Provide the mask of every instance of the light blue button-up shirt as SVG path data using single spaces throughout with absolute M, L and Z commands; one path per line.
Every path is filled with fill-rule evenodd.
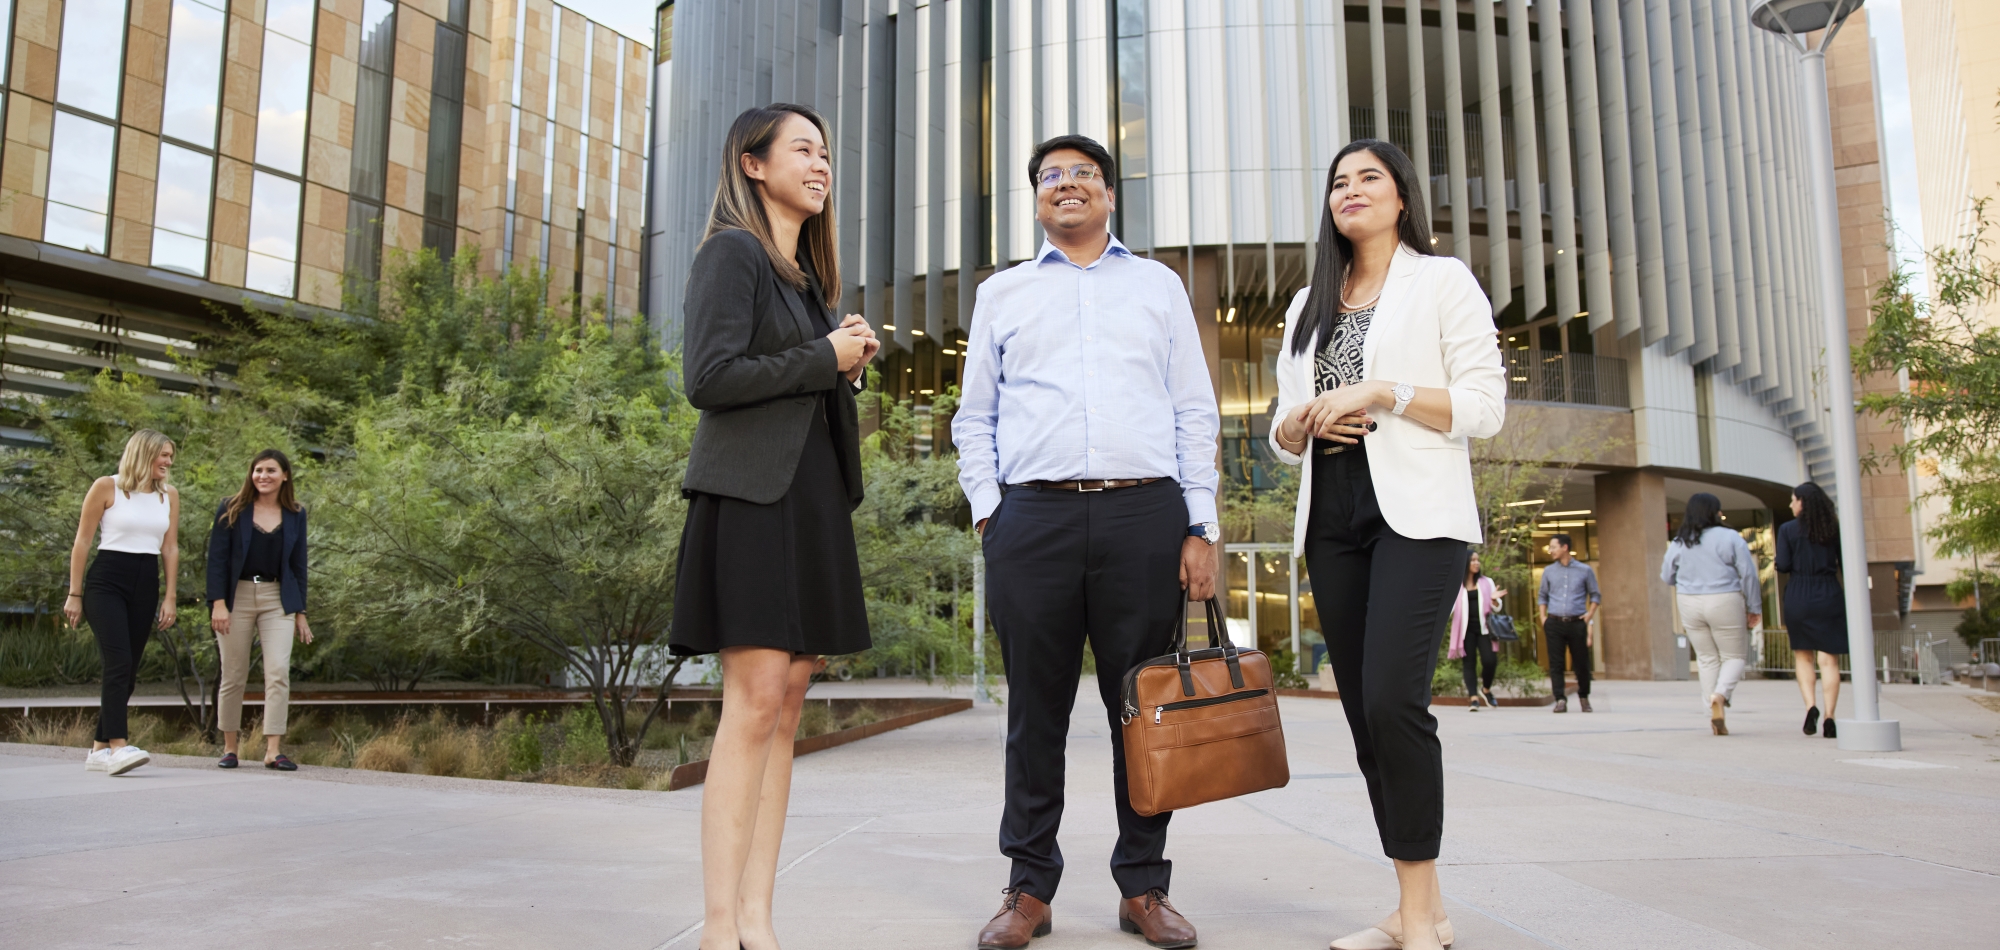
M 1740 534 L 1732 528 L 1718 525 L 1706 528 L 1699 537 L 1697 546 L 1690 548 L 1677 539 L 1671 541 L 1662 566 L 1661 579 L 1676 588 L 1679 593 L 1694 595 L 1742 592 L 1750 610 L 1761 611 L 1761 590 L 1757 560 Z
M 1160 263 L 1135 256 L 1113 236 L 1104 254 L 1084 268 L 1046 241 L 1035 258 L 993 275 L 980 286 L 966 356 L 961 402 L 952 424 L 961 487 L 970 501 L 974 522 L 987 518 L 999 505 L 1002 484 L 1085 479 L 1175 478 L 1182 488 L 1190 525 L 1216 520 L 1218 407 L 1190 302 L 1176 273 Z

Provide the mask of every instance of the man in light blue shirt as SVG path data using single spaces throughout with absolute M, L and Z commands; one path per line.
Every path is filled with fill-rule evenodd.
M 988 576 L 987 596 L 1008 676 L 1005 802 L 1000 833 L 1001 851 L 1013 861 L 1006 901 L 978 938 L 981 948 L 1019 948 L 1044 929 L 1064 864 L 1056 840 L 1064 802 L 1064 751 L 1086 640 L 1094 652 L 1099 690 L 1112 736 L 1119 736 L 1122 676 L 1130 667 L 1170 651 L 1177 618 L 1189 599 L 1207 600 L 1213 593 L 1219 411 L 1190 303 L 1175 271 L 1129 252 L 1106 228 L 1115 203 L 1112 159 L 1101 145 L 1083 136 L 1061 136 L 1037 147 L 1028 167 L 1046 240 L 1035 258 L 996 273 L 979 287 L 958 410 L 952 424 L 962 486 L 981 534 Z M 1119 918 L 1158 947 L 1194 946 L 1195 930 L 1166 901 L 1171 868 L 1163 853 L 1170 813 L 1141 817 L 1128 804 L 1123 744 L 1113 738 L 1114 782 L 1119 834 L 1110 865 L 1122 896 Z

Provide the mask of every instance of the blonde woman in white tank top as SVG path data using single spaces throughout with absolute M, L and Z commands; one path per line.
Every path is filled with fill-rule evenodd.
M 127 708 L 146 643 L 154 630 L 170 627 L 176 619 L 178 492 L 167 482 L 176 449 L 172 441 L 154 430 L 135 431 L 125 446 L 116 476 L 99 477 L 87 492 L 71 554 L 69 592 L 63 615 L 73 628 L 87 618 L 99 647 L 103 675 L 99 722 L 86 770 L 122 774 L 149 762 L 149 754 L 128 742 Z M 98 539 L 98 554 L 85 569 L 93 538 Z M 165 591 L 161 597 L 160 581 L 164 567 Z

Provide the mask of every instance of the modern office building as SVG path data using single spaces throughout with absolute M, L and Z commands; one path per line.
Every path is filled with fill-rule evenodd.
M 1973 202 L 2000 199 L 2000 83 L 2000 4 L 1967 0 L 1903 0 L 1902 13 L 1911 102 L 1911 120 L 1923 225 L 1919 238 L 1926 249 L 1960 245 L 1973 223 Z M 1951 641 L 1963 606 L 1946 598 L 1942 585 L 1974 566 L 1972 557 L 1941 557 L 1930 544 L 1919 550 L 1918 617 Z M 1990 327 L 2000 320 L 2000 310 L 1989 309 L 1977 316 Z M 1943 513 L 1934 499 L 1923 504 L 1923 515 L 1934 518 Z M 1989 552 L 1979 562 L 1989 572 L 2000 559 L 2000 552 Z M 2000 223 L 2000 201 L 1987 206 L 1988 221 Z M 1928 486 L 1934 473 L 1917 472 L 1919 488 Z
M 543 0 L 0 0 L 0 95 L 7 131 L 0 161 L 1 388 L 22 393 L 61 394 L 79 385 L 64 375 L 128 359 L 172 388 L 195 384 L 174 372 L 166 348 L 186 348 L 214 320 L 210 305 L 332 311 L 366 298 L 390 254 L 479 246 L 482 272 L 533 263 L 547 270 L 554 299 L 602 297 L 612 313 L 637 312 L 650 47 Z
M 713 188 L 723 131 L 740 109 L 780 99 L 813 105 L 831 120 L 846 303 L 894 340 L 882 366 L 892 388 L 921 403 L 954 383 L 979 280 L 1034 253 L 1040 241 L 1025 164 L 1034 142 L 1073 131 L 1107 142 L 1117 159 L 1118 236 L 1181 274 L 1201 323 L 1225 418 L 1222 458 L 1229 477 L 1259 482 L 1284 307 L 1308 279 L 1328 163 L 1344 142 L 1364 136 L 1392 140 L 1416 161 L 1440 251 L 1466 260 L 1489 294 L 1512 372 L 1510 422 L 1497 447 L 1546 442 L 1578 465 L 1538 532 L 1569 531 L 1601 572 L 1606 592 L 1600 669 L 1625 678 L 1685 678 L 1688 655 L 1676 641 L 1672 599 L 1656 577 L 1672 520 L 1693 491 L 1720 494 L 1733 524 L 1769 535 L 1798 480 L 1829 481 L 1814 243 L 1794 52 L 1748 22 L 1748 0 L 1372 0 L 1366 4 L 1295 0 L 678 0 L 660 9 L 677 47 L 660 68 L 647 311 L 669 340 L 677 334 L 679 296 Z M 1857 18 L 1832 55 L 1850 318 L 1864 327 L 1868 287 L 1881 279 L 1881 194 L 1865 26 Z M 1267 640 L 1285 635 L 1291 614 L 1286 556 L 1243 544 L 1229 563 L 1233 610 Z M 1879 624 L 1894 623 L 1913 533 L 1906 514 L 1869 519 Z M 1870 492 L 1878 515 L 1907 505 L 1907 480 L 1895 476 L 1833 490 Z

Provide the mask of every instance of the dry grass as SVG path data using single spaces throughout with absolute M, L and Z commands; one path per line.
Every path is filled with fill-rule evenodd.
M 707 758 L 718 718 L 713 704 L 705 704 L 684 722 L 656 722 L 649 731 L 638 764 L 629 768 L 612 765 L 602 752 L 601 741 L 590 742 L 596 721 L 575 710 L 561 717 L 508 715 L 489 725 L 461 723 L 441 710 L 386 722 L 372 720 L 357 711 L 294 709 L 282 748 L 301 765 L 612 788 L 664 791 L 674 766 Z M 219 756 L 221 744 L 202 740 L 177 710 L 170 714 L 136 713 L 131 718 L 132 742 L 152 751 L 197 756 Z M 14 719 L 5 734 L 15 742 L 88 748 L 96 726 L 95 712 L 79 711 Z M 810 704 L 803 710 L 800 738 L 822 734 L 881 719 L 873 709 L 863 708 L 836 719 L 823 704 Z M 254 706 L 243 720 L 239 753 L 249 760 L 261 759 L 265 741 Z

